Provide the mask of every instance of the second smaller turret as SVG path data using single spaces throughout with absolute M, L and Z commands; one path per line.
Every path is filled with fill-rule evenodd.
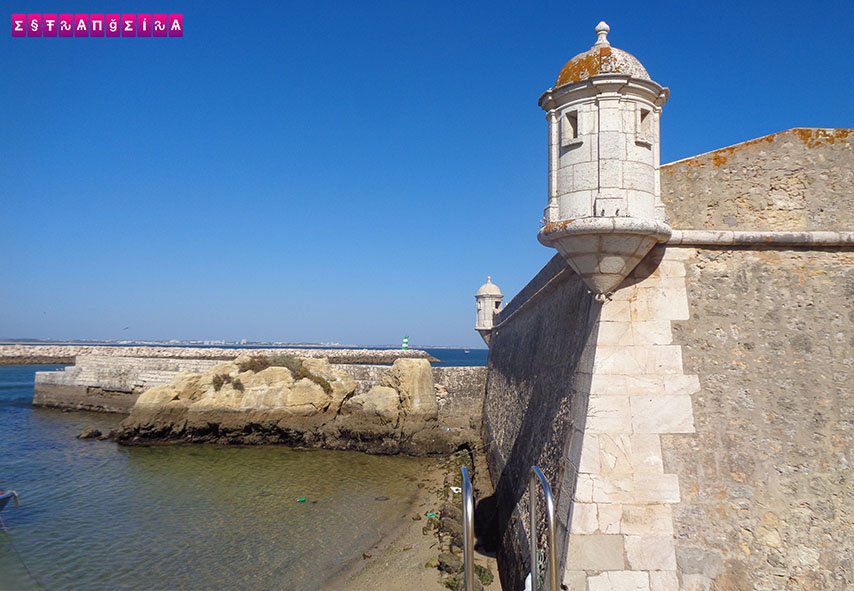
M 488 276 L 486 283 L 481 286 L 475 294 L 477 314 L 475 328 L 484 340 L 488 346 L 494 322 L 494 318 L 497 313 L 500 312 L 503 299 L 503 295 L 499 287 L 491 282 L 491 276 Z

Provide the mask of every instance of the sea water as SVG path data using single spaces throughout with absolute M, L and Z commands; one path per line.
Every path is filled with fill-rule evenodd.
M 488 357 L 488 349 L 465 349 L 439 348 L 433 349 L 423 349 L 439 361 L 433 363 L 434 366 L 486 366 Z
M 122 417 L 114 415 L 32 408 L 34 372 L 56 370 L 59 366 L 0 366 L 0 490 L 15 489 L 20 495 L 20 508 L 11 503 L 0 514 L 6 529 L 0 532 L 0 589 L 170 590 L 261 589 L 318 589 L 400 523 L 409 511 L 424 471 L 434 460 L 315 450 L 295 450 L 280 446 L 248 447 L 185 446 L 123 447 L 109 441 L 79 440 L 74 437 L 87 425 L 108 432 Z

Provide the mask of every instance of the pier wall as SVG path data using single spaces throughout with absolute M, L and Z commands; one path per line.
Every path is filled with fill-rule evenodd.
M 397 358 L 422 358 L 436 361 L 424 350 L 378 349 L 309 348 L 237 348 L 130 345 L 28 344 L 0 344 L 0 364 L 73 364 L 76 357 L 94 355 L 106 357 L 127 357 L 151 359 L 195 359 L 223 361 L 232 360 L 239 356 L 266 356 L 289 355 L 299 357 L 318 357 L 327 358 L 332 363 L 392 364 Z
M 76 356 L 76 364 L 59 371 L 37 372 L 33 405 L 37 406 L 127 414 L 141 393 L 149 388 L 172 383 L 181 371 L 197 373 L 209 370 L 222 362 L 218 360 L 83 354 Z M 461 442 L 479 438 L 486 370 L 482 367 L 434 367 L 432 370 L 440 419 L 447 428 L 459 432 Z M 389 365 L 351 364 L 336 363 L 332 366 L 353 376 L 358 384 L 358 392 L 365 392 L 378 383 L 384 372 L 389 369 Z
M 75 364 L 60 371 L 36 372 L 33 404 L 37 406 L 107 412 L 128 413 L 139 395 L 148 388 L 171 383 L 180 372 L 200 372 L 208 370 L 222 362 L 206 359 L 151 358 L 97 355 L 77 355 Z

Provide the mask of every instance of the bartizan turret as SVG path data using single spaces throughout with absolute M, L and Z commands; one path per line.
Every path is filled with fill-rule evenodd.
M 475 294 L 477 314 L 475 328 L 488 346 L 494 322 L 494 317 L 501 309 L 501 304 L 503 299 L 503 295 L 499 287 L 491 282 L 491 277 L 488 277 L 486 283 L 481 286 Z
M 610 27 L 601 21 L 596 28 L 597 40 L 591 49 L 576 56 L 563 67 L 554 86 L 541 95 L 539 104 L 546 111 L 549 128 L 549 196 L 539 240 L 543 244 L 557 249 L 600 301 L 615 290 L 656 243 L 667 241 L 672 231 L 665 222 L 659 184 L 659 120 L 662 107 L 668 99 L 669 90 L 652 81 L 642 64 L 631 54 L 611 46 L 607 38 Z

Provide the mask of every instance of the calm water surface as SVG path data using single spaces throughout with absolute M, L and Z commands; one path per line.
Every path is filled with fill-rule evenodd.
M 20 509 L 11 504 L 1 513 L 7 530 L 0 533 L 0 589 L 170 590 L 197 589 L 317 589 L 391 529 L 408 510 L 422 472 L 433 460 L 369 456 L 360 453 L 292 450 L 282 447 L 229 448 L 208 446 L 122 447 L 110 442 L 76 440 L 75 435 L 87 425 L 107 431 L 122 417 L 101 414 L 35 409 L 31 406 L 34 372 L 53 369 L 59 366 L 0 366 L 0 489 L 14 488 L 22 495 Z
M 429 354 L 440 361 L 433 363 L 434 366 L 483 366 L 487 365 L 488 355 L 488 349 L 459 349 L 444 348 L 440 349 L 423 349 Z

